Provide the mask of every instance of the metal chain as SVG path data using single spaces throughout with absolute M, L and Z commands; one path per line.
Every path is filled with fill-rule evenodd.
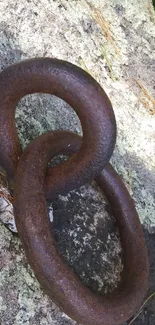
M 14 184 L 14 209 L 16 224 L 28 261 L 44 290 L 61 309 L 74 320 L 84 325 L 119 325 L 129 319 L 139 308 L 144 298 L 148 283 L 148 259 L 145 241 L 140 221 L 132 200 L 124 184 L 112 166 L 108 163 L 114 148 L 116 137 L 116 125 L 112 106 L 106 94 L 96 81 L 84 71 L 68 62 L 48 58 L 28 60 L 12 66 L 3 71 L 0 75 L 0 99 L 1 103 L 0 110 L 0 163 L 6 170 L 8 177 Z M 58 253 L 47 212 L 47 199 L 53 200 L 59 194 L 65 194 L 69 191 L 78 187 L 94 179 L 103 191 L 111 206 L 119 231 L 124 254 L 124 268 L 122 274 L 122 279 L 117 289 L 110 294 L 103 296 L 95 294 L 82 283 Z M 16 129 L 14 116 L 17 103 L 22 96 L 35 92 L 48 92 L 62 98 L 71 105 L 78 115 L 83 129 L 83 138 L 71 132 L 61 131 L 49 132 L 35 139 L 22 154 Z M 61 165 L 47 169 L 48 161 L 59 154 L 72 155 L 67 161 Z

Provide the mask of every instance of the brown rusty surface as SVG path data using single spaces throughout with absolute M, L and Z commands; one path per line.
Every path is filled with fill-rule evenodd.
M 128 192 L 120 178 L 109 163 L 104 170 L 96 180 L 98 184 L 104 192 L 112 208 L 114 216 L 116 219 L 124 252 L 124 269 L 122 275 L 122 281 L 116 290 L 110 294 L 103 296 L 95 294 L 82 284 L 82 283 L 59 254 L 58 254 L 48 215 L 47 206 L 45 195 L 45 182 L 47 170 L 47 164 L 51 158 L 60 153 L 67 154 L 75 153 L 80 148 L 81 140 L 77 135 L 67 132 L 50 132 L 38 138 L 32 142 L 24 152 L 19 162 L 15 182 L 15 203 L 14 208 L 17 227 L 21 239 L 29 262 L 34 271 L 37 278 L 47 293 L 64 312 L 79 323 L 86 325 L 116 325 L 121 324 L 132 316 L 140 306 L 142 302 L 146 292 L 148 280 L 148 260 L 146 247 L 142 228 L 132 200 Z M 51 198 L 55 197 L 55 186 L 58 191 L 57 183 L 51 181 Z M 58 172 L 56 177 L 62 180 Z M 75 170 L 71 169 L 71 173 Z
M 9 179 L 13 179 L 19 157 L 21 153 L 21 149 L 15 125 L 15 111 L 18 101 L 25 95 L 39 92 L 52 94 L 61 98 L 67 102 L 76 112 L 81 122 L 83 133 L 83 139 L 81 147 L 78 153 L 73 156 L 69 161 L 50 172 L 46 185 L 47 195 L 50 199 L 50 184 L 53 183 L 55 187 L 55 195 L 77 188 L 96 176 L 100 172 L 110 159 L 114 148 L 116 137 L 116 125 L 113 110 L 110 102 L 105 92 L 95 80 L 90 75 L 80 68 L 68 62 L 56 59 L 46 58 L 37 58 L 18 63 L 7 68 L 0 73 L 0 165 L 6 169 Z

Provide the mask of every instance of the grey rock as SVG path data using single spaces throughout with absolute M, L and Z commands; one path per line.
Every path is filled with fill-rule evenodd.
M 151 276 L 149 293 L 155 290 L 153 267 L 154 251 L 153 244 L 155 229 L 155 198 L 154 194 L 155 180 L 155 162 L 154 158 L 155 146 L 155 108 L 151 100 L 155 95 L 154 52 L 155 39 L 154 17 L 144 0 L 130 1 L 111 0 L 107 2 L 98 0 L 93 0 L 89 2 L 93 7 L 98 7 L 104 18 L 102 29 L 95 18 L 94 9 L 87 5 L 86 1 L 48 0 L 40 0 L 36 1 L 26 0 L 16 1 L 6 0 L 0 2 L 0 66 L 1 70 L 9 65 L 27 58 L 38 57 L 55 57 L 66 60 L 81 66 L 92 74 L 104 88 L 112 101 L 117 121 L 118 132 L 116 147 L 111 162 L 120 174 L 133 198 L 146 234 L 148 247 L 150 251 Z M 65 197 L 61 196 L 52 203 L 54 219 L 54 233 L 58 249 L 84 283 L 94 291 L 98 291 L 103 294 L 114 289 L 119 280 L 122 267 L 122 254 L 118 231 L 108 203 L 93 183 L 92 187 L 88 185 L 70 193 Z M 75 324 L 53 304 L 43 292 L 28 265 L 17 234 L 13 234 L 10 230 L 16 231 L 11 205 L 4 209 L 4 201 L 1 197 L 0 230 L 0 317 L 2 325 L 71 325 Z M 18 105 L 16 112 L 16 122 L 23 149 L 33 139 L 48 130 L 61 129 L 70 130 L 82 134 L 79 121 L 73 110 L 63 101 L 53 96 L 40 94 L 36 94 L 23 98 Z M 151 324 L 154 314 L 154 309 L 147 309 L 134 324 Z M 140 83 L 144 86 L 150 95 L 150 100 L 141 88 Z M 106 37 L 108 28 L 110 38 Z

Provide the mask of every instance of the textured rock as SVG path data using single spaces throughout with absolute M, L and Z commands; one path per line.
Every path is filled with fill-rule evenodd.
M 155 290 L 154 257 L 155 251 L 153 243 L 155 235 L 155 199 L 154 195 L 155 179 L 155 162 L 154 158 L 155 146 L 155 102 L 153 98 L 155 91 L 154 87 L 155 75 L 155 15 L 149 2 L 143 0 L 123 2 L 119 0 L 99 1 L 89 1 L 90 6 L 85 1 L 49 0 L 33 1 L 29 0 L 13 1 L 6 0 L 0 3 L 0 66 L 1 70 L 13 63 L 28 58 L 42 56 L 57 57 L 79 65 L 91 73 L 100 83 L 104 87 L 112 102 L 116 116 L 118 129 L 117 144 L 111 161 L 124 180 L 134 200 L 146 233 L 150 257 L 151 268 L 149 293 Z M 117 231 L 108 205 L 103 196 L 95 186 L 91 187 L 87 185 L 80 190 L 71 192 L 65 197 L 59 197 L 52 205 L 54 217 L 54 231 L 59 251 L 67 259 L 74 270 L 89 287 L 95 291 L 106 292 L 114 288 L 119 280 L 122 267 L 121 258 L 121 248 Z M 4 225 L 0 223 L 0 317 L 2 325 L 45 325 L 49 324 L 64 325 L 75 324 L 67 316 L 60 312 L 56 306 L 44 295 L 26 261 L 18 236 L 10 232 Z M 65 102 L 55 97 L 49 95 L 35 94 L 22 99 L 16 111 L 16 120 L 21 142 L 23 147 L 40 134 L 52 129 L 68 129 L 81 134 L 79 121 L 76 115 Z M 154 306 L 153 302 L 134 324 L 152 324 L 155 316 Z M 5 201 L 1 199 L 0 219 L 6 224 L 11 223 L 14 228 L 14 223 L 11 206 L 4 208 Z

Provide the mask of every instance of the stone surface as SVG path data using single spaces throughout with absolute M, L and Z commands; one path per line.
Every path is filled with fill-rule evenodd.
M 107 1 L 95 0 L 87 2 L 83 0 L 77 1 L 58 0 L 16 1 L 5 0 L 0 2 L 0 66 L 1 70 L 11 64 L 27 58 L 43 56 L 49 56 L 67 60 L 80 66 L 91 73 L 105 89 L 112 102 L 117 121 L 118 131 L 116 148 L 111 161 L 124 180 L 134 200 L 144 228 L 150 257 L 150 279 L 148 295 L 155 291 L 155 213 L 155 199 L 154 195 L 155 179 L 155 162 L 154 158 L 155 146 L 155 94 L 155 15 L 149 1 L 143 0 L 131 1 L 111 0 Z M 119 280 L 122 267 L 121 256 L 121 249 L 118 233 L 108 203 L 93 183 L 93 187 L 87 185 L 79 190 L 60 197 L 52 204 L 54 219 L 54 231 L 59 251 L 69 262 L 72 268 L 91 289 L 103 293 L 113 289 Z M 14 221 L 10 204 L 5 208 L 6 203 L 0 198 L 0 218 L 3 222 L 0 226 L 0 317 L 2 325 L 59 325 L 74 325 L 73 321 L 64 314 L 44 295 L 26 261 L 18 236 L 7 229 L 4 224 L 15 230 Z M 76 115 L 65 102 L 55 97 L 49 95 L 35 94 L 22 99 L 16 111 L 16 121 L 23 148 L 34 138 L 48 130 L 59 129 L 68 129 L 81 134 L 80 124 Z M 153 325 L 155 321 L 155 301 L 153 297 L 134 324 L 139 325 Z M 4 195 L 5 190 L 2 186 L 0 194 Z

